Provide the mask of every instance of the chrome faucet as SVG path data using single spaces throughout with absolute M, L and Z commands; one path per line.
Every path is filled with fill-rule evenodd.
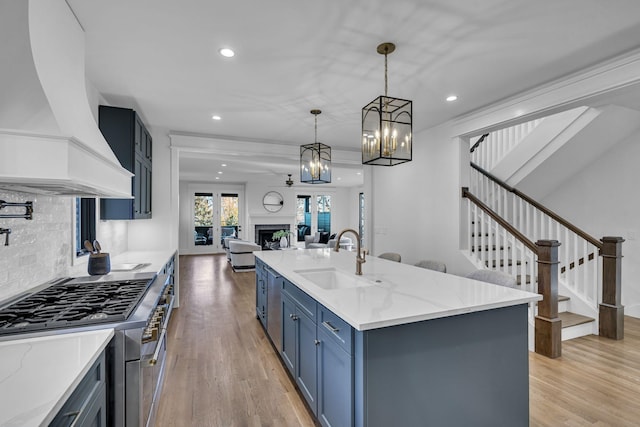
M 356 260 L 356 275 L 362 275 L 362 264 L 366 262 L 365 255 L 366 251 L 361 251 L 361 244 L 360 237 L 357 231 L 353 229 L 344 229 L 338 233 L 335 239 L 336 243 L 333 251 L 339 252 L 339 245 L 341 237 L 347 232 L 353 233 L 356 237 L 356 245 L 357 249 Z

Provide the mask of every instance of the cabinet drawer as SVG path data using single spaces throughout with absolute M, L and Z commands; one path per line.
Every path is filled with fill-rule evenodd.
M 312 319 L 315 324 L 316 318 L 317 302 L 311 297 L 301 290 L 296 286 L 287 280 L 283 280 L 283 287 L 282 291 L 290 296 L 300 307 L 304 309 L 307 315 Z
M 319 305 L 319 316 L 318 327 L 327 332 L 329 336 L 337 342 L 344 350 L 350 354 L 352 354 L 353 328 L 346 322 L 322 305 Z
M 103 401 L 96 404 L 104 408 L 106 402 L 104 393 L 105 383 L 105 371 L 104 352 L 102 354 L 90 369 L 81 382 L 63 406 L 50 425 L 56 427 L 60 426 L 81 425 L 77 422 L 86 418 L 88 410 L 97 403 L 94 403 L 96 396 Z

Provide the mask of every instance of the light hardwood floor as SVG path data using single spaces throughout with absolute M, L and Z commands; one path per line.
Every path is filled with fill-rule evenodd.
M 156 423 L 157 427 L 175 426 L 272 427 L 286 426 L 311 427 L 314 423 L 301 399 L 292 385 L 255 315 L 255 276 L 253 272 L 233 273 L 224 256 L 180 256 L 180 309 L 176 310 L 170 325 L 166 376 Z M 617 427 L 640 425 L 640 319 L 625 317 L 625 340 L 615 341 L 591 336 L 563 342 L 562 357 L 554 361 L 530 352 L 530 427 L 582 426 Z

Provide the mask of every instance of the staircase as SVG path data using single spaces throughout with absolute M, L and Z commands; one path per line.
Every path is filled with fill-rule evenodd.
M 530 326 L 536 325 L 535 338 L 536 350 L 551 357 L 560 356 L 560 341 L 590 334 L 598 334 L 621 340 L 622 309 L 619 293 L 621 238 L 605 238 L 598 240 L 487 171 L 485 167 L 500 171 L 502 163 L 516 150 L 521 161 L 522 153 L 532 150 L 524 145 L 532 140 L 536 129 L 544 129 L 549 134 L 549 128 L 558 127 L 558 118 L 547 126 L 542 119 L 498 131 L 498 135 L 486 134 L 472 142 L 469 184 L 461 193 L 467 202 L 462 215 L 469 228 L 462 232 L 469 237 L 463 246 L 465 255 L 478 267 L 499 270 L 516 277 L 519 289 L 543 294 L 542 308 L 535 307 L 530 314 Z M 546 344 L 539 340 L 551 340 Z M 539 285 L 538 277 L 544 278 Z
M 478 268 L 485 268 L 502 271 L 516 277 L 517 288 L 531 292 L 537 292 L 537 271 L 535 259 L 532 253 L 518 254 L 522 248 L 513 248 L 508 245 L 486 244 L 485 241 L 500 241 L 508 237 L 504 234 L 496 239 L 495 232 L 472 232 L 470 251 L 473 256 L 471 257 Z M 562 324 L 561 341 L 598 333 L 598 327 L 595 317 L 598 313 L 593 310 L 581 310 L 582 314 L 572 311 L 572 305 L 571 296 L 558 294 L 558 317 Z M 538 312 L 537 305 L 530 313 L 530 324 L 533 329 L 534 319 Z M 530 347 L 533 348 L 533 334 L 529 334 L 531 338 Z M 476 223 L 472 220 L 472 230 Z

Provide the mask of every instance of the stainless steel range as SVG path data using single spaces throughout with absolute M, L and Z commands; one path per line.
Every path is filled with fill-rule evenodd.
M 0 340 L 4 340 L 101 328 L 115 328 L 115 336 L 107 350 L 108 370 L 107 379 L 110 392 L 108 418 L 108 424 L 112 426 L 145 427 L 153 425 L 157 400 L 162 384 L 166 346 L 166 331 L 173 306 L 174 294 L 172 270 L 165 275 L 157 275 L 140 273 L 126 275 L 94 276 L 54 281 L 38 291 L 17 299 L 0 308 Z

